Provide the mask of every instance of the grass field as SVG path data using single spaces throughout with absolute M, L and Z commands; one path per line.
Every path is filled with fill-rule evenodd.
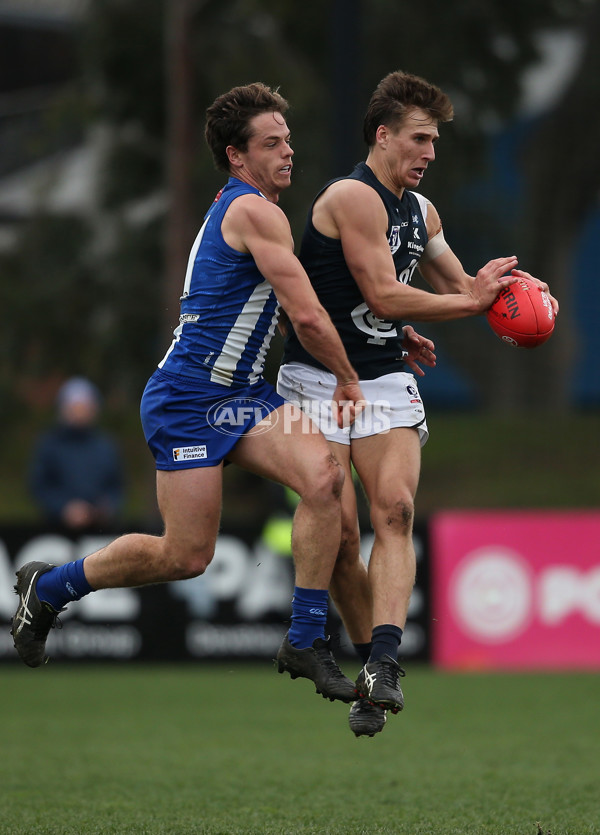
M 277 675 L 271 666 L 61 666 L 57 664 L 37 671 L 10 665 L 2 670 L 1 706 L 0 832 L 18 835 L 68 835 L 146 833 L 170 835 L 281 835 L 288 833 L 435 835 L 587 835 L 600 832 L 599 674 L 442 674 L 425 667 L 410 669 L 404 682 L 407 707 L 377 737 L 356 739 L 347 727 L 347 706 L 318 698 L 309 682 Z

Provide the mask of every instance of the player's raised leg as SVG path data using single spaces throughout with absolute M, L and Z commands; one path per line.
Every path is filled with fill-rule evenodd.
M 341 533 L 341 493 L 344 477 L 342 469 L 332 455 L 324 438 L 305 415 L 294 405 L 286 403 L 277 410 L 277 419 L 269 418 L 272 428 L 266 433 L 262 422 L 243 437 L 229 456 L 232 461 L 249 470 L 290 487 L 301 497 L 294 516 L 292 534 L 292 551 L 295 567 L 295 581 L 291 626 L 279 650 L 277 658 L 279 672 L 289 672 L 292 678 L 301 677 L 309 678 L 324 697 L 350 702 L 354 697 L 354 683 L 342 674 L 331 651 L 330 642 L 325 633 L 328 607 L 328 589 L 339 548 Z
M 16 591 L 20 598 L 11 628 L 15 648 L 27 666 L 36 667 L 48 661 L 45 650 L 49 630 L 55 625 L 57 616 L 67 604 L 79 599 L 92 591 L 104 588 L 132 587 L 184 579 L 203 573 L 213 557 L 220 518 L 222 485 L 222 464 L 214 467 L 157 472 L 157 491 L 159 506 L 165 525 L 164 535 L 160 536 L 134 533 L 121 536 L 98 551 L 79 560 L 60 566 L 39 562 L 25 564 L 17 573 Z

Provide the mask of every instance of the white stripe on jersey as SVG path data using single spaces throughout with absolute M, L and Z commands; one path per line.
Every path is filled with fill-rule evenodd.
M 250 384 L 256 382 L 261 376 L 264 366 L 266 354 L 272 340 L 278 320 L 279 312 L 279 304 L 277 304 L 268 330 L 265 336 L 261 347 L 257 354 L 257 356 L 252 368 L 252 373 L 249 377 Z
M 181 324 L 173 331 L 174 338 L 162 360 L 158 364 L 158 368 L 162 369 L 169 356 L 173 350 L 176 344 L 179 340 L 183 329 L 183 325 Z
M 430 201 L 418 192 L 411 192 L 417 199 L 420 207 L 423 218 L 426 224 L 427 219 L 428 207 L 431 204 Z
M 210 216 L 208 216 L 199 231 L 193 244 L 188 260 L 182 298 L 188 294 L 193 273 L 193 269 L 197 253 L 201 243 Z M 165 355 L 162 360 L 158 363 L 158 368 L 162 368 L 176 344 L 180 339 L 183 327 L 181 322 L 176 328 L 173 333 L 174 338 Z
M 183 291 L 183 297 L 188 295 L 193 273 L 194 265 L 197 253 L 201 243 L 206 227 L 210 219 L 210 213 L 206 218 L 196 237 L 191 249 L 188 261 Z
M 265 307 L 270 298 L 272 290 L 270 283 L 265 280 L 256 286 L 241 311 L 233 325 L 213 366 L 210 377 L 211 381 L 222 385 L 231 386 L 234 373 L 248 342 Z

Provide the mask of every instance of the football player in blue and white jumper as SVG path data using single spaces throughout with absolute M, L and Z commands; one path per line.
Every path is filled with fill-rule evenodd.
M 337 667 L 325 632 L 330 578 L 340 545 L 343 471 L 333 456 L 323 435 L 310 425 L 299 408 L 285 401 L 262 376 L 264 361 L 281 305 L 305 348 L 329 369 L 335 381 L 336 421 L 351 423 L 362 399 L 356 371 L 352 368 L 337 332 L 294 253 L 290 224 L 277 204 L 280 193 L 291 185 L 293 149 L 284 115 L 288 106 L 280 94 L 261 84 L 251 84 L 225 92 L 207 109 L 206 138 L 217 167 L 230 175 L 206 215 L 190 253 L 181 302 L 181 317 L 172 343 L 146 387 L 140 404 L 144 434 L 156 461 L 158 503 L 165 524 L 162 536 L 128 533 L 87 557 L 61 566 L 40 562 L 28 563 L 16 573 L 19 604 L 11 626 L 15 646 L 23 661 L 34 668 L 47 661 L 44 644 L 59 611 L 84 595 L 102 588 L 139 586 L 196 577 L 204 572 L 213 558 L 221 514 L 223 466 L 226 460 L 293 489 L 301 498 L 294 520 L 292 546 L 296 573 L 291 626 L 278 653 L 278 671 L 311 679 L 324 696 L 352 702 L 355 684 Z

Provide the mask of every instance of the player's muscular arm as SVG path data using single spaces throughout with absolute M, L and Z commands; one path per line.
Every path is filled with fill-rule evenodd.
M 387 215 L 379 197 L 374 190 L 363 184 L 344 181 L 342 190 L 336 183 L 327 190 L 332 192 L 328 202 L 329 210 L 341 239 L 346 261 L 371 311 L 381 319 L 409 319 L 413 321 L 444 321 L 480 314 L 492 303 L 499 290 L 514 279 L 501 280 L 502 274 L 516 265 L 516 259 L 505 259 L 503 264 L 498 263 L 486 274 L 483 288 L 475 287 L 473 282 L 449 293 L 438 295 L 398 282 L 386 235 L 387 229 Z M 460 265 L 457 258 L 453 268 Z
M 457 257 L 450 248 L 444 238 L 438 213 L 430 203 L 427 222 L 429 240 L 419 266 L 419 272 L 437 294 L 468 294 L 478 300 L 483 309 L 487 310 L 496 297 L 499 289 L 509 283 L 516 281 L 519 275 L 523 275 L 522 271 L 516 269 L 518 261 L 515 256 L 492 260 L 478 271 L 476 276 L 468 275 Z M 541 288 L 547 291 L 547 284 Z M 505 276 L 510 270 L 511 276 Z M 536 279 L 536 283 L 543 284 Z
M 419 272 L 435 292 L 441 295 L 453 293 L 469 293 L 472 289 L 474 278 L 466 273 L 462 265 L 445 240 L 440 217 L 434 205 L 428 202 L 427 221 L 428 244 L 418 265 Z
M 274 204 L 254 195 L 236 199 L 225 215 L 230 215 L 227 226 L 223 225 L 224 237 L 228 228 L 235 228 L 235 235 L 227 234 L 226 240 L 231 246 L 234 239 L 237 244 L 236 249 L 250 253 L 253 257 L 260 272 L 271 284 L 280 303 L 305 348 L 332 371 L 340 382 L 357 381 L 357 376 L 348 359 L 338 334 L 329 316 L 320 303 L 304 270 L 293 252 L 293 242 L 288 221 L 283 212 Z
M 437 294 L 468 293 L 472 289 L 474 278 L 466 273 L 460 261 L 450 248 L 446 248 L 444 252 L 431 260 L 421 261 L 418 266 L 419 271 L 425 280 Z

